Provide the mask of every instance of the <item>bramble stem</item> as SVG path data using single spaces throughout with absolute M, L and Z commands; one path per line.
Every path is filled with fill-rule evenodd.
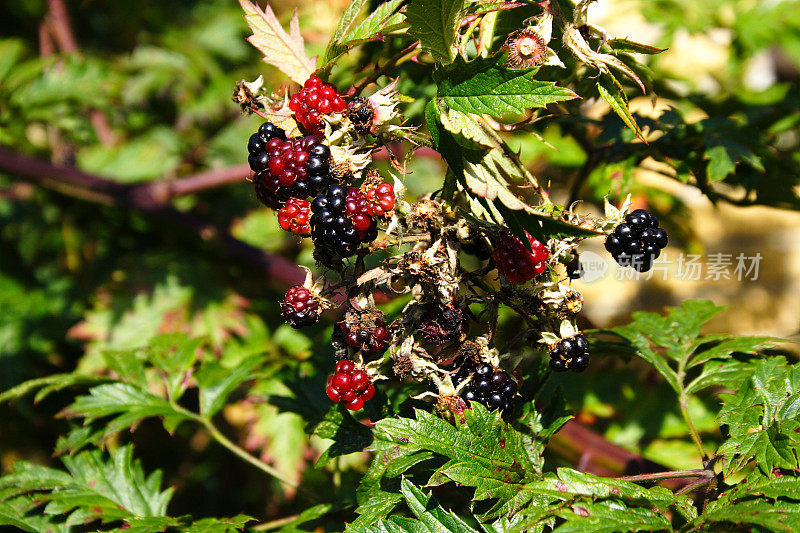
M 693 477 L 709 477 L 709 471 L 705 469 L 690 469 L 692 470 L 669 471 L 618 477 L 616 479 L 635 482 L 636 481 L 642 481 L 662 479 Z M 710 476 L 714 476 L 712 472 Z
M 680 385 L 679 400 L 679 405 L 682 416 L 689 430 L 691 438 L 701 455 L 704 465 L 708 460 L 708 456 L 705 450 L 697 430 L 690 416 L 688 409 L 688 405 L 689 397 L 686 393 L 684 386 L 684 381 L 686 370 L 686 359 L 679 361 L 677 372 L 677 380 Z

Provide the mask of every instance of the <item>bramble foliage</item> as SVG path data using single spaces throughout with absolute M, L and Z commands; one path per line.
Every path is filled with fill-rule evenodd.
M 724 307 L 693 298 L 659 313 L 637 311 L 625 325 L 582 331 L 577 318 L 584 299 L 565 274 L 585 239 L 601 240 L 632 217 L 630 195 L 652 205 L 667 228 L 682 227 L 679 197 L 634 183 L 633 170 L 646 168 L 695 188 L 712 201 L 797 210 L 800 136 L 798 2 L 641 2 L 642 21 L 660 27 L 650 43 L 613 35 L 593 23 L 592 0 L 536 2 L 465 0 L 350 0 L 340 13 L 320 1 L 293 13 L 282 3 L 164 2 L 145 11 L 130 5 L 73 6 L 72 21 L 57 16 L 60 3 L 11 2 L 0 14 L 17 23 L 0 42 L 0 397 L 4 427 L 0 441 L 0 524 L 31 532 L 123 531 L 440 532 L 800 531 L 800 371 L 781 338 L 703 333 Z M 589 472 L 562 439 L 580 403 L 601 412 L 608 395 L 620 403 L 608 428 L 626 447 L 668 467 L 609 464 Z M 728 32 L 727 67 L 695 76 L 670 64 L 668 48 L 686 32 L 701 34 L 712 27 Z M 305 208 L 297 235 L 279 229 L 295 212 L 255 209 L 248 170 L 208 186 L 209 173 L 248 163 L 261 202 Z M 286 142 L 294 168 L 270 148 L 255 113 L 292 138 L 314 133 L 314 143 Z M 754 79 L 753 59 L 780 50 L 783 69 L 770 80 Z M 277 303 L 291 283 L 294 313 L 314 301 L 314 319 L 281 325 L 288 312 Z M 355 228 L 362 222 L 349 257 L 330 229 Z M 306 86 L 309 121 L 297 115 L 291 82 Z M 323 80 L 351 109 L 324 111 Z M 324 172 L 323 189 L 300 199 L 309 170 Z M 669 104 L 651 113 L 641 102 L 651 96 Z M 75 30 L 84 48 L 73 50 L 64 35 Z M 330 207 L 336 214 L 321 227 L 320 212 Z M 330 373 L 345 358 L 353 371 Z M 432 155 L 443 162 L 433 171 L 424 160 Z M 19 176 L 43 187 L 20 187 Z M 38 44 L 25 37 L 38 27 Z

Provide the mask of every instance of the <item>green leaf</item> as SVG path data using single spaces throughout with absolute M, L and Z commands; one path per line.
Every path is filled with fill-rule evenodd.
M 445 511 L 433 497 L 425 494 L 404 477 L 401 481 L 401 492 L 412 513 L 427 527 L 430 533 L 450 532 L 455 533 L 479 533 L 452 512 Z
M 111 521 L 135 517 L 163 517 L 172 494 L 172 489 L 161 490 L 161 473 L 157 471 L 147 477 L 139 462 L 132 459 L 132 446 L 126 446 L 113 451 L 108 457 L 99 450 L 84 451 L 72 457 L 66 456 L 62 460 L 66 468 L 66 472 L 22 461 L 15 464 L 11 473 L 0 478 L 0 493 L 7 507 L 8 499 L 23 496 L 31 496 L 41 503 L 46 503 L 45 514 L 66 517 L 65 525 L 89 523 L 96 520 L 106 523 Z M 5 518 L 0 506 L 0 524 L 18 525 Z
M 253 371 L 261 365 L 263 357 L 259 354 L 241 361 L 233 368 L 228 368 L 217 362 L 206 362 L 200 368 L 195 377 L 198 383 L 200 391 L 200 414 L 207 418 L 213 417 L 225 404 L 229 395 L 243 383 L 253 378 Z
M 800 367 L 787 365 L 785 359 L 780 356 L 759 361 L 750 378 L 744 382 L 737 394 L 722 394 L 723 405 L 718 418 L 721 424 L 727 425 L 730 436 L 720 447 L 716 453 L 724 459 L 723 473 L 728 477 L 754 459 L 765 476 L 772 476 L 774 469 L 781 468 L 794 470 L 799 468 L 798 459 L 800 452 Z
M 539 476 L 542 461 L 531 441 L 531 437 L 521 434 L 501 421 L 497 412 L 490 412 L 480 404 L 475 404 L 456 417 L 456 426 L 421 409 L 416 411 L 416 419 L 396 418 L 380 420 L 375 427 L 375 442 L 372 449 L 384 449 L 389 445 L 399 446 L 409 453 L 423 450 L 430 451 L 449 460 L 434 473 L 428 484 L 439 484 L 449 481 L 462 485 L 475 487 L 474 500 L 497 499 L 496 503 L 485 516 L 491 517 L 518 509 L 533 496 L 529 493 L 520 493 L 519 487 Z
M 450 64 L 456 56 L 455 42 L 464 6 L 464 0 L 411 0 L 406 9 L 406 18 L 410 26 L 408 31 L 410 35 L 419 39 L 422 49 L 430 53 L 436 61 L 442 64 Z
M 724 146 L 719 145 L 709 148 L 705 153 L 705 157 L 708 161 L 707 174 L 709 182 L 721 181 L 735 171 L 736 166 L 734 161 L 732 160 Z
M 313 429 L 313 434 L 319 437 L 334 440 L 333 444 L 321 454 L 316 464 L 320 466 L 326 464 L 331 458 L 361 451 L 372 442 L 372 432 L 365 426 L 354 419 L 350 412 L 342 407 L 333 405 L 323 419 Z
M 636 135 L 640 140 L 645 141 L 644 136 L 641 130 L 631 114 L 628 105 L 628 100 L 622 87 L 613 75 L 604 73 L 600 75 L 597 84 L 597 88 L 600 95 L 609 104 L 611 108 Z
M 701 529 L 709 531 L 724 531 L 730 529 L 720 527 L 721 523 L 736 526 L 738 530 L 742 525 L 753 525 L 763 527 L 770 531 L 794 532 L 800 530 L 800 507 L 796 503 L 768 502 L 761 500 L 751 500 L 732 505 L 728 502 L 712 503 L 707 510 L 689 525 L 695 530 Z M 708 527 L 715 523 L 717 527 Z
M 562 510 L 558 515 L 567 521 L 553 531 L 560 533 L 613 533 L 623 531 L 627 532 L 636 531 L 671 531 L 671 525 L 669 520 L 666 516 L 645 508 L 628 508 L 613 501 L 602 501 L 600 502 L 582 502 L 574 504 L 569 510 Z
M 165 429 L 172 434 L 182 421 L 189 419 L 186 415 L 178 411 L 166 400 L 131 385 L 123 383 L 114 383 L 96 386 L 89 390 L 89 394 L 77 397 L 74 402 L 59 414 L 67 418 L 82 417 L 89 423 L 105 417 L 114 417 L 104 424 L 104 431 L 99 437 L 103 440 L 125 429 L 134 427 L 142 420 L 146 418 L 157 417 L 161 418 Z
M 697 515 L 690 499 L 684 495 L 676 495 L 666 488 L 660 487 L 644 488 L 632 482 L 618 479 L 601 477 L 567 468 L 559 468 L 554 476 L 548 474 L 544 479 L 530 483 L 524 489 L 533 491 L 542 496 L 557 500 L 569 501 L 576 495 L 591 497 L 592 499 L 609 498 L 619 499 L 629 506 L 638 505 L 657 509 L 663 513 L 670 509 L 680 512 L 684 517 L 691 518 Z
M 724 340 L 701 352 L 695 352 L 686 368 L 691 368 L 703 364 L 712 359 L 727 359 L 734 353 L 752 354 L 754 355 L 763 350 L 773 347 L 783 339 L 774 337 L 740 336 Z M 699 338 L 698 342 L 704 342 L 704 338 Z
M 351 0 L 346 9 L 340 21 L 336 31 L 327 48 L 324 55 L 320 56 L 318 68 L 325 68 L 355 45 L 372 40 L 380 39 L 382 35 L 399 29 L 404 26 L 405 16 L 401 13 L 396 13 L 404 0 L 390 0 L 381 4 L 363 20 L 356 24 L 358 16 L 364 6 L 369 3 L 365 0 Z
M 11 400 L 20 398 L 35 390 L 40 389 L 35 398 L 36 402 L 40 401 L 47 397 L 50 393 L 55 392 L 71 386 L 101 383 L 109 381 L 108 377 L 87 375 L 78 373 L 71 373 L 67 374 L 55 374 L 48 376 L 27 381 L 20 384 L 0 394 L 0 404 Z
M 544 107 L 551 103 L 577 98 L 577 95 L 567 88 L 559 87 L 552 83 L 535 80 L 536 70 L 509 70 L 502 67 L 498 58 L 481 58 L 466 62 L 459 57 L 453 65 L 436 71 L 434 76 L 438 84 L 438 96 L 450 108 L 463 113 L 470 113 L 478 115 L 487 114 L 500 119 L 506 116 L 524 114 L 528 109 Z
M 616 38 L 608 41 L 607 44 L 616 52 L 629 52 L 646 54 L 651 55 L 658 54 L 663 52 L 667 49 L 662 49 L 628 40 L 623 38 Z

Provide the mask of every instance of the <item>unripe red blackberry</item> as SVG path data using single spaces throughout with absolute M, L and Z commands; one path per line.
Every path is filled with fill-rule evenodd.
M 362 369 L 357 368 L 353 360 L 343 359 L 337 362 L 334 373 L 329 377 L 326 389 L 327 396 L 335 403 L 341 403 L 351 410 L 358 410 L 362 408 L 365 402 L 369 400 L 374 396 L 375 388 L 371 382 L 368 373 Z
M 386 322 L 380 319 L 375 321 L 372 326 L 365 324 L 349 324 L 345 321 L 338 324 L 345 337 L 345 342 L 352 347 L 370 353 L 383 353 L 388 347 L 390 339 L 389 331 Z
M 346 312 L 344 320 L 338 324 L 338 328 L 347 346 L 370 353 L 383 353 L 388 347 L 391 337 L 384 315 L 381 311 L 375 308 L 362 309 L 352 308 Z
M 289 102 L 289 108 L 294 112 L 297 119 L 304 128 L 312 133 L 320 135 L 324 134 L 324 125 L 321 116 L 344 112 L 347 106 L 344 100 L 332 85 L 324 83 L 318 76 L 313 76 L 307 79 L 302 90 L 292 96 Z
M 392 185 L 388 183 L 382 183 L 374 187 L 367 189 L 364 194 L 367 201 L 367 213 L 371 216 L 377 217 L 385 214 L 394 208 L 396 201 L 394 189 Z
M 307 200 L 296 198 L 290 198 L 282 208 L 278 211 L 278 221 L 282 229 L 296 234 L 305 235 L 309 235 L 311 231 L 309 220 L 311 215 L 310 204 Z
M 658 218 L 643 209 L 637 209 L 626 216 L 624 223 L 618 225 L 605 241 L 605 247 L 612 255 L 617 263 L 623 266 L 630 266 L 640 272 L 645 272 L 650 270 L 655 259 L 659 256 L 661 250 L 668 244 L 668 237 L 665 230 L 659 227 Z
M 540 274 L 545 270 L 549 252 L 542 243 L 532 237 L 529 233 L 525 232 L 531 247 L 532 252 L 527 249 L 520 239 L 510 234 L 504 234 L 498 237 L 493 254 L 499 272 L 511 282 L 519 284 L 525 283 Z
M 569 370 L 576 372 L 582 372 L 587 368 L 589 363 L 588 343 L 586 338 L 581 332 L 573 336 L 561 339 L 556 345 L 552 347 L 549 353 L 550 357 L 550 366 L 552 370 L 559 372 Z
M 315 324 L 318 320 L 322 310 L 319 298 L 313 294 L 310 290 L 300 285 L 294 285 L 286 293 L 281 306 L 285 320 L 294 328 L 296 329 Z

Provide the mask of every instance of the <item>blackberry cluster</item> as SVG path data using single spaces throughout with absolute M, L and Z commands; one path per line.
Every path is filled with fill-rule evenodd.
M 520 284 L 525 283 L 540 274 L 545 270 L 549 253 L 543 244 L 526 232 L 527 238 L 531 246 L 532 252 L 528 250 L 520 239 L 510 234 L 504 234 L 498 237 L 493 254 L 499 272 L 505 276 L 510 282 Z
M 286 293 L 281 306 L 286 322 L 294 328 L 297 329 L 315 324 L 318 320 L 322 310 L 318 298 L 307 289 L 300 285 L 296 285 L 289 288 Z
M 365 321 L 358 323 L 349 323 L 345 321 L 339 323 L 339 327 L 345 342 L 349 346 L 367 352 L 381 354 L 388 348 L 390 337 L 388 328 L 386 323 L 382 318 L 377 318 L 370 321 Z
M 472 378 L 462 391 L 461 396 L 467 402 L 477 401 L 491 410 L 499 409 L 506 414 L 511 412 L 513 408 L 513 401 L 518 389 L 517 384 L 509 374 L 501 369 L 494 369 L 490 364 L 477 364 L 472 373 Z M 470 365 L 465 362 L 452 379 L 456 385 L 465 379 L 471 370 Z
M 348 106 L 332 85 L 324 83 L 318 76 L 312 76 L 305 81 L 303 89 L 292 96 L 289 102 L 289 107 L 295 114 L 296 118 L 306 130 L 319 135 L 324 134 L 324 125 L 320 117 L 334 113 L 343 113 Z
M 368 99 L 361 97 L 355 97 L 350 102 L 347 107 L 348 118 L 358 132 L 365 133 L 371 129 L 374 117 L 374 110 Z
M 365 402 L 371 399 L 375 392 L 375 387 L 370 381 L 367 371 L 357 368 L 353 360 L 343 359 L 336 363 L 334 374 L 329 377 L 325 394 L 334 402 L 344 404 L 346 408 L 354 411 L 362 408 Z
M 292 197 L 304 199 L 316 194 L 332 183 L 333 179 L 330 172 L 330 149 L 319 138 L 312 136 L 286 139 L 284 131 L 269 122 L 265 122 L 251 138 L 248 144 L 249 155 L 248 162 L 255 175 L 253 179 L 259 200 L 269 207 L 277 208 Z
M 629 266 L 640 272 L 645 272 L 651 269 L 654 261 L 668 242 L 668 237 L 666 231 L 660 227 L 657 217 L 642 209 L 638 209 L 625 216 L 625 223 L 618 225 L 605 241 L 605 247 L 612 255 L 617 263 L 622 266 Z
M 562 339 L 550 350 L 549 354 L 551 358 L 549 364 L 552 370 L 559 372 L 570 370 L 577 372 L 583 372 L 589 365 L 588 345 L 586 337 L 580 332 L 572 337 Z
M 311 214 L 310 207 L 310 203 L 306 200 L 298 198 L 290 198 L 286 203 L 278 212 L 278 222 L 282 229 L 301 235 L 309 235 L 311 231 L 310 224 L 310 218 Z
M 355 254 L 360 244 L 374 241 L 378 236 L 377 223 L 360 205 L 357 198 L 340 185 L 336 184 L 331 186 L 326 193 L 318 195 L 314 200 L 311 207 L 313 213 L 310 220 L 312 238 L 320 259 L 339 259 L 349 257 Z

